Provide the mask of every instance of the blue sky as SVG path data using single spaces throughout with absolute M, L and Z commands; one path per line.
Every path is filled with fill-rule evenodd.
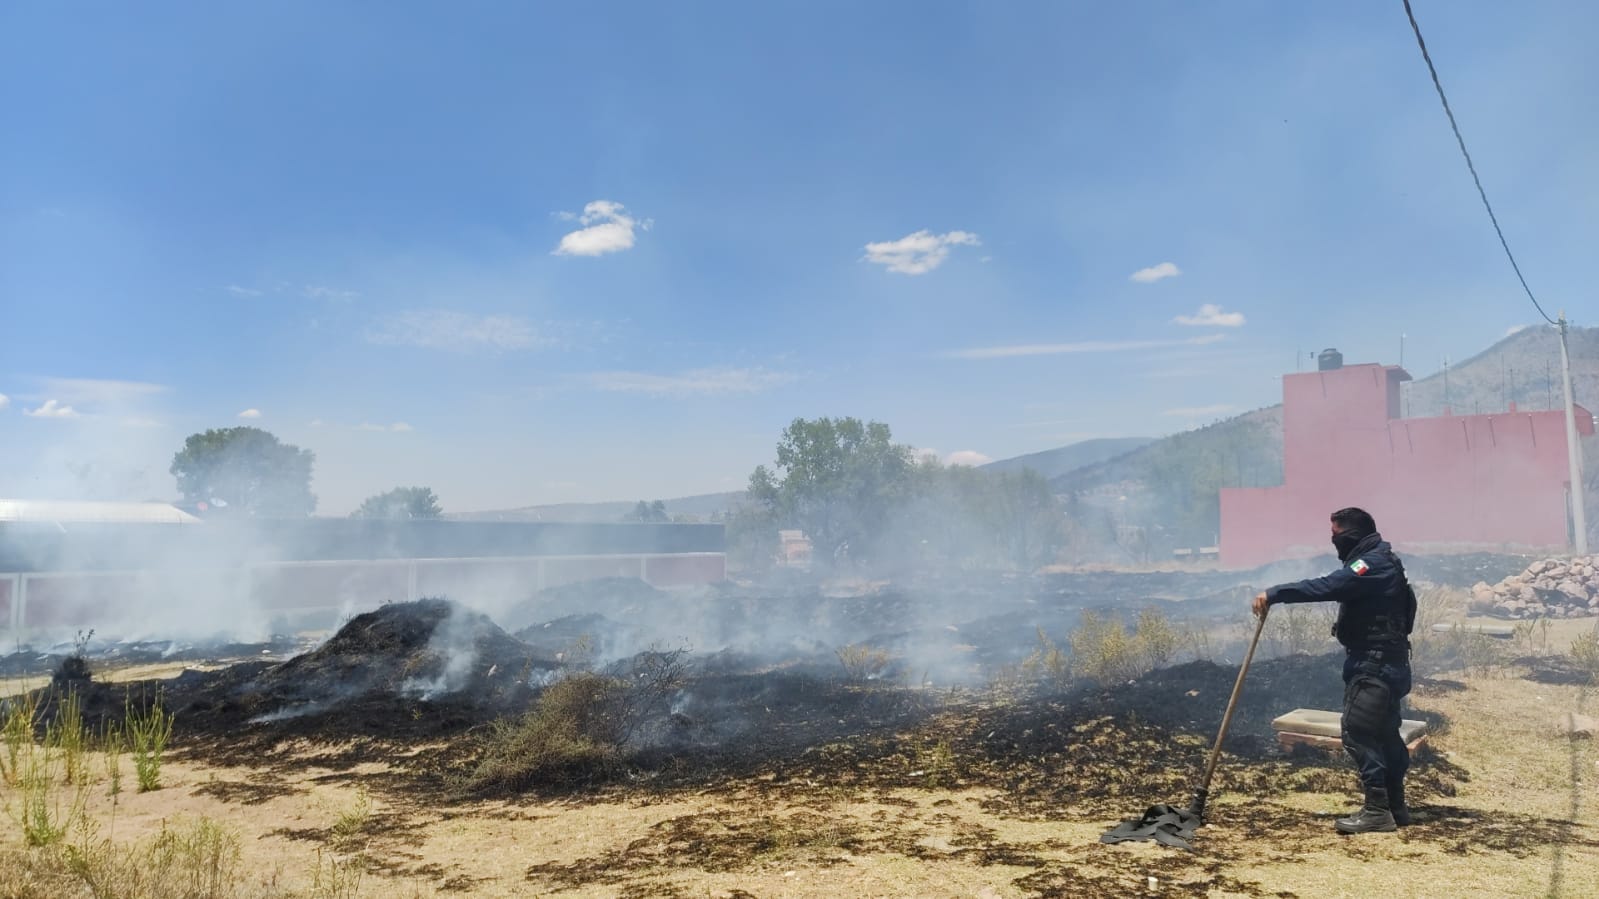
M 328 515 L 396 484 L 428 484 L 456 511 L 561 501 L 668 497 L 740 487 L 794 416 L 852 415 L 886 421 L 913 446 L 999 458 L 1098 436 L 1165 434 L 1273 402 L 1299 351 L 1337 345 L 1351 361 L 1397 362 L 1400 333 L 1417 375 L 1477 351 L 1535 317 L 1504 261 L 1463 168 L 1398 1 L 1319 5 L 1270 2 L 594 4 L 6 4 L 0 8 L 0 323 L 0 495 L 141 498 L 173 494 L 166 465 L 189 432 L 252 423 L 318 452 L 316 490 Z M 1417 13 L 1509 239 L 1546 305 L 1592 323 L 1592 249 L 1599 244 L 1599 127 L 1587 113 L 1599 91 L 1599 6 L 1582 2 L 1509 4 L 1418 1 Z

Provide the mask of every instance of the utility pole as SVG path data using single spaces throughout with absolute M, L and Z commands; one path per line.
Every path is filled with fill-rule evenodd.
M 1443 404 L 1447 410 L 1450 406 L 1449 381 L 1449 360 L 1446 355 L 1443 360 L 1443 391 L 1444 395 Z
M 1565 412 L 1572 515 L 1574 531 L 1574 550 L 1579 555 L 1587 555 L 1588 546 L 1582 471 L 1582 451 L 1577 430 L 1567 340 L 1568 324 L 1562 309 L 1558 320 L 1565 401 Z
M 1399 367 L 1403 369 L 1404 363 L 1404 351 L 1406 334 L 1402 332 L 1400 336 L 1399 363 Z

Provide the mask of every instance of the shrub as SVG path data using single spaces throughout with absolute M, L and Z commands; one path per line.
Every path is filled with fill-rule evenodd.
M 1336 608 L 1331 604 L 1316 604 L 1316 606 L 1300 605 L 1285 605 L 1274 609 L 1268 617 L 1264 635 L 1274 655 L 1290 655 L 1305 654 L 1322 647 L 1332 639 L 1332 625 L 1336 617 Z
M 170 740 L 175 714 L 164 712 L 159 696 L 148 708 L 141 710 L 135 708 L 130 699 L 125 706 L 125 725 L 128 741 L 132 749 L 139 792 L 148 792 L 160 788 L 160 770 L 165 749 Z
M 373 805 L 369 792 L 364 788 L 360 788 L 350 805 L 340 811 L 330 830 L 336 842 L 343 843 L 349 842 L 365 831 L 371 819 Z
M 1041 681 L 1052 690 L 1063 691 L 1070 685 L 1073 675 L 1071 658 L 1070 654 L 1053 641 L 1042 628 L 1037 628 L 1038 647 L 1025 661 L 1022 666 L 1024 674 L 1032 679 Z
M 1134 629 L 1130 634 L 1120 620 L 1089 611 L 1083 612 L 1078 627 L 1069 634 L 1071 676 L 1085 678 L 1101 685 L 1129 681 L 1169 662 L 1185 640 L 1167 617 L 1155 609 L 1145 609 L 1137 615 Z M 1039 658 L 1038 669 L 1046 671 L 1060 668 L 1059 650 L 1050 643 Z M 1061 677 L 1057 674 L 1050 679 L 1059 687 Z
M 6 785 L 15 787 L 21 783 L 25 751 L 31 753 L 34 745 L 35 726 L 38 710 L 36 694 L 31 693 L 12 698 L 0 704 L 0 709 L 4 715 L 4 723 L 0 727 L 0 738 L 4 744 L 4 751 L 0 758 L 0 778 Z
M 1599 683 L 1599 632 L 1593 631 L 1588 631 L 1574 639 L 1571 646 L 1570 655 L 1573 660 L 1580 669 L 1588 674 L 1591 681 Z
M 852 681 L 861 682 L 878 678 L 885 672 L 892 660 L 892 656 L 887 650 L 863 644 L 852 644 L 836 650 L 836 654 L 845 670 L 847 678 Z
M 465 784 L 471 790 L 522 790 L 537 785 L 569 786 L 599 780 L 620 767 L 625 689 L 623 681 L 593 674 L 579 674 L 546 687 L 533 710 L 515 721 L 497 721 L 488 737 L 481 760 Z
M 81 844 L 67 845 L 59 861 L 96 899 L 118 899 L 132 897 L 163 899 L 211 899 L 215 897 L 245 895 L 244 875 L 241 869 L 241 840 L 236 832 L 210 819 L 200 818 L 189 822 L 164 823 L 160 832 L 151 839 L 130 845 L 117 845 L 108 840 L 95 840 L 86 835 Z
M 46 728 L 45 745 L 60 751 L 62 756 L 64 784 L 81 783 L 87 779 L 86 767 L 87 735 L 83 725 L 81 700 L 75 687 L 67 687 L 63 698 L 59 700 L 54 718 Z

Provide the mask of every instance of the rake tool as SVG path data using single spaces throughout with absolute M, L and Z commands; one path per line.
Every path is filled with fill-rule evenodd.
M 1111 843 L 1152 839 L 1164 845 L 1190 849 L 1194 832 L 1203 825 L 1210 785 L 1220 757 L 1222 746 L 1229 729 L 1251 661 L 1264 627 L 1267 615 L 1263 612 L 1258 618 L 1257 625 L 1241 666 L 1199 785 L 1188 808 L 1184 811 L 1164 804 L 1150 806 L 1140 818 L 1127 820 L 1101 836 L 1101 842 Z

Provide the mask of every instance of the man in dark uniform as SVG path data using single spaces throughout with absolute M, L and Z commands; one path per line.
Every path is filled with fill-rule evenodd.
M 1264 615 L 1268 605 L 1329 601 L 1340 603 L 1333 634 L 1347 651 L 1343 671 L 1345 689 L 1342 722 L 1342 743 L 1358 767 L 1365 795 L 1364 808 L 1335 823 L 1339 833 L 1387 832 L 1411 822 L 1402 784 L 1409 765 L 1409 752 L 1400 735 L 1400 701 L 1411 689 L 1408 637 L 1415 619 L 1416 600 L 1399 559 L 1379 534 L 1372 516 L 1359 508 L 1345 508 L 1331 515 L 1332 540 L 1342 567 L 1327 576 L 1273 587 L 1255 597 L 1253 608 L 1257 616 Z

